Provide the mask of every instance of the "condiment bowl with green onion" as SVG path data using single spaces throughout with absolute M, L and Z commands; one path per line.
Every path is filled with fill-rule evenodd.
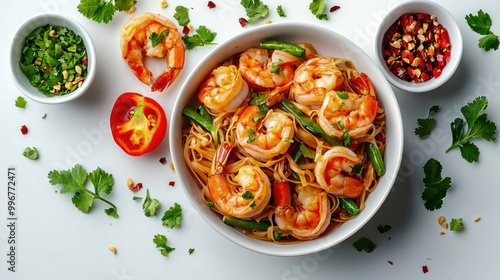
M 31 18 L 20 26 L 11 43 L 10 56 L 10 67 L 13 80 L 18 89 L 27 97 L 38 102 L 48 104 L 57 104 L 66 102 L 76 99 L 85 93 L 91 85 L 96 73 L 96 58 L 95 49 L 92 39 L 83 26 L 73 19 L 62 15 L 50 14 L 45 14 Z

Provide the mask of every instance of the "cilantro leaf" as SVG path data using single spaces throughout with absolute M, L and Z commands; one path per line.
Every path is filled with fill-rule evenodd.
M 441 208 L 443 203 L 443 199 L 446 195 L 448 190 L 451 186 L 451 177 L 441 178 L 442 167 L 441 163 L 434 158 L 430 158 L 424 166 L 424 172 L 425 176 L 423 180 L 424 184 L 424 190 L 421 195 L 421 198 L 425 201 L 424 205 L 427 210 L 432 211 L 436 210 Z
M 22 155 L 29 159 L 34 160 L 38 159 L 39 156 L 38 151 L 35 147 L 28 147 L 23 151 Z
M 183 36 L 182 38 L 188 50 L 190 50 L 199 46 L 212 45 L 216 43 L 212 43 L 215 38 L 217 34 L 216 32 L 213 32 L 205 26 L 201 25 L 196 30 L 196 34 L 190 36 L 188 35 Z
M 432 118 L 431 117 L 431 113 L 434 113 L 439 111 L 439 106 L 435 105 L 429 109 L 429 110 L 427 118 L 421 118 L 417 119 L 417 126 L 414 131 L 415 135 L 422 137 L 430 135 L 434 123 L 434 119 Z
M 286 14 L 283 9 L 282 5 L 278 5 L 276 9 L 279 16 L 282 17 L 286 17 Z
M 195 249 L 194 248 L 190 248 L 188 251 L 188 253 L 190 256 L 193 252 L 194 254 Z
M 81 165 L 77 164 L 72 168 L 67 170 L 53 170 L 48 173 L 48 177 L 50 185 L 62 185 L 60 192 L 61 194 L 74 193 L 72 200 L 72 202 L 77 209 L 84 213 L 88 213 L 92 207 L 95 199 L 100 200 L 109 205 L 111 207 L 104 210 L 106 214 L 115 218 L 118 218 L 117 207 L 111 202 L 100 195 L 101 193 L 110 194 L 112 190 L 112 186 L 114 182 L 113 176 L 107 173 L 99 167 L 90 173 L 88 173 Z M 87 178 L 94 186 L 94 192 L 86 188 Z
M 27 103 L 27 101 L 22 96 L 18 96 L 16 100 L 15 101 L 15 106 L 21 108 L 25 108 Z
M 490 142 L 496 140 L 496 124 L 488 120 L 487 115 L 484 111 L 488 107 L 488 102 L 485 96 L 479 96 L 470 103 L 461 108 L 461 111 L 464 116 L 466 121 L 460 118 L 456 118 L 451 124 L 452 139 L 452 143 L 446 152 L 456 147 L 459 147 L 462 157 L 469 162 L 477 162 L 479 158 L 479 149 L 470 141 L 473 139 L 483 139 Z M 467 130 L 465 128 L 467 122 Z
M 162 42 L 169 33 L 169 29 L 166 29 L 162 31 L 158 34 L 154 32 L 151 33 L 149 37 L 150 40 L 153 48 Z
M 84 16 L 99 23 L 107 23 L 111 21 L 114 14 L 118 11 L 127 11 L 136 4 L 136 0 L 98 0 L 81 0 L 77 8 L 80 13 Z
M 323 20 L 328 20 L 328 15 L 324 13 L 326 6 L 325 0 L 312 0 L 312 1 L 309 6 L 309 10 L 313 13 L 311 14 L 315 15 L 318 19 Z
M 389 225 L 378 225 L 377 228 L 380 233 L 384 233 L 390 231 L 392 227 Z
M 464 229 L 463 220 L 462 218 L 457 219 L 453 218 L 452 218 L 450 222 L 450 231 L 460 231 Z
M 375 243 L 369 239 L 364 237 L 362 237 L 356 241 L 352 244 L 355 249 L 360 252 L 363 251 L 368 252 L 366 253 L 371 253 L 376 247 Z
M 478 40 L 478 46 L 486 51 L 488 51 L 492 49 L 497 50 L 500 44 L 499 36 L 493 33 L 490 29 L 492 22 L 491 18 L 488 13 L 486 13 L 479 9 L 477 15 L 470 14 L 466 15 L 465 19 L 470 28 L 475 32 L 483 36 Z
M 151 198 L 149 193 L 149 189 L 147 189 L 146 192 L 146 196 L 144 201 L 142 205 L 142 207 L 144 211 L 145 216 L 149 217 L 154 216 L 157 214 L 156 212 L 160 205 L 160 203 L 157 199 L 153 199 Z
M 167 242 L 168 240 L 166 236 L 161 234 L 156 234 L 153 238 L 153 242 L 159 250 L 162 256 L 168 256 L 171 252 L 175 250 L 175 248 L 173 248 L 167 245 Z
M 177 204 L 179 203 L 174 203 L 174 205 L 164 212 L 164 214 L 161 220 L 162 220 L 162 224 L 163 226 L 167 226 L 171 228 L 177 227 L 178 229 L 180 226 L 180 222 L 182 215 L 182 210 L 181 205 Z
M 266 5 L 260 0 L 241 0 L 240 4 L 245 8 L 246 14 L 248 18 L 247 20 L 249 24 L 250 24 L 254 23 L 260 19 L 264 18 L 268 15 L 269 11 L 269 7 Z
M 315 160 L 315 154 L 310 151 L 307 147 L 307 146 L 302 143 L 301 143 L 299 147 L 300 150 L 304 157 Z
M 188 15 L 189 10 L 188 8 L 181 5 L 175 7 L 175 12 L 173 16 L 178 22 L 179 25 L 181 26 L 185 26 L 189 24 L 190 22 L 189 13 Z

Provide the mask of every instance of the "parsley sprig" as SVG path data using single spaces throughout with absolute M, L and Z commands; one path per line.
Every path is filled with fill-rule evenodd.
M 480 152 L 478 148 L 471 140 L 481 138 L 491 142 L 496 140 L 496 124 L 488 119 L 487 114 L 482 112 L 488 107 L 488 102 L 485 96 L 480 96 L 460 109 L 465 119 L 457 118 L 451 123 L 452 141 L 451 146 L 445 151 L 447 152 L 454 148 L 459 147 L 462 157 L 469 162 L 478 162 Z M 467 123 L 467 130 L 465 128 Z
M 425 201 L 424 205 L 427 210 L 432 211 L 436 210 L 441 208 L 443 204 L 443 200 L 446 195 L 448 190 L 451 186 L 451 177 L 441 178 L 442 167 L 441 163 L 437 160 L 431 157 L 424 166 L 424 172 L 425 176 L 423 180 L 425 189 L 422 193 L 421 198 Z
M 93 171 L 89 173 L 79 164 L 70 169 L 61 171 L 53 170 L 48 173 L 49 182 L 53 185 L 62 185 L 60 192 L 61 194 L 74 193 L 72 200 L 73 204 L 83 213 L 88 213 L 93 205 L 94 200 L 101 200 L 112 207 L 105 209 L 106 214 L 115 218 L 118 218 L 117 207 L 110 201 L 102 197 L 102 194 L 110 194 L 113 188 L 114 180 L 112 175 L 106 172 L 99 167 Z M 94 185 L 94 190 L 90 190 L 85 186 L 88 180 Z
M 492 49 L 497 50 L 500 44 L 499 36 L 493 33 L 490 29 L 492 22 L 491 18 L 489 14 L 479 10 L 477 15 L 470 14 L 466 15 L 465 19 L 471 29 L 475 32 L 483 36 L 479 39 L 478 46 L 486 51 L 488 51 Z
M 182 216 L 182 207 L 178 203 L 174 203 L 174 205 L 164 212 L 164 214 L 161 220 L 162 220 L 162 225 L 167 227 L 174 228 L 174 227 L 178 228 L 180 227 L 180 223 Z
M 210 29 L 203 25 L 201 25 L 195 30 L 196 34 L 190 35 L 186 35 L 182 37 L 184 44 L 185 44 L 187 49 L 190 50 L 196 47 L 201 46 L 209 45 L 213 45 L 217 44 L 213 42 L 217 34 L 216 32 L 212 32 Z
M 371 253 L 376 248 L 376 244 L 372 241 L 369 239 L 365 237 L 362 237 L 356 241 L 352 244 L 354 248 L 358 251 L 364 251 L 368 253 Z
M 167 243 L 168 240 L 166 236 L 161 234 L 156 234 L 153 238 L 153 242 L 159 250 L 162 256 L 168 256 L 171 252 L 175 250 L 175 248 L 168 246 Z
M 415 135 L 421 137 L 422 137 L 430 135 L 434 124 L 434 118 L 431 118 L 431 114 L 434 113 L 438 112 L 440 108 L 438 105 L 433 105 L 429 110 L 427 118 L 421 118 L 417 119 L 417 126 L 414 131 Z
M 144 211 L 145 216 L 149 217 L 154 216 L 156 216 L 158 208 L 160 207 L 160 203 L 158 199 L 154 198 L 151 198 L 149 191 L 149 189 L 147 189 L 146 192 L 146 196 L 144 201 L 142 205 L 142 207 Z
M 127 11 L 136 4 L 137 0 L 81 0 L 77 8 L 80 13 L 86 17 L 99 23 L 107 23 L 112 20 L 113 16 L 116 12 Z
M 250 24 L 254 23 L 260 19 L 264 18 L 268 15 L 269 11 L 269 9 L 268 5 L 266 5 L 260 0 L 241 0 L 240 4 L 245 8 L 245 11 L 248 18 L 247 20 L 249 24 Z

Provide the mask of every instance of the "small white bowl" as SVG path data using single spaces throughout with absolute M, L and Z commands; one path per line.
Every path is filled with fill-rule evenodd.
M 198 64 L 185 81 L 174 103 L 169 132 L 170 151 L 180 183 L 188 198 L 201 217 L 211 226 L 224 237 L 243 247 L 259 253 L 277 256 L 295 256 L 313 253 L 329 248 L 340 243 L 358 231 L 377 211 L 389 193 L 396 179 L 402 158 L 404 137 L 401 113 L 392 88 L 380 71 L 367 54 L 353 43 L 340 35 L 328 29 L 315 25 L 296 23 L 275 23 L 267 25 L 255 27 L 233 37 L 219 45 Z M 313 44 L 319 53 L 326 56 L 343 57 L 350 58 L 358 70 L 366 73 L 371 79 L 377 93 L 377 99 L 385 110 L 386 118 L 387 139 L 384 159 L 387 172 L 380 179 L 376 190 L 370 194 L 366 201 L 365 209 L 353 219 L 347 222 L 340 227 L 330 231 L 316 239 L 288 245 L 282 245 L 271 242 L 259 240 L 245 236 L 240 232 L 222 222 L 221 216 L 210 209 L 200 197 L 200 189 L 197 183 L 186 164 L 184 157 L 183 136 L 183 125 L 188 121 L 183 117 L 182 112 L 185 107 L 195 108 L 199 106 L 197 95 L 198 88 L 208 74 L 218 65 L 232 55 L 244 51 L 251 47 L 258 47 L 259 43 L 270 39 L 292 42 L 309 42 Z
M 94 79 L 96 70 L 96 54 L 94 45 L 90 36 L 83 26 L 73 19 L 65 16 L 53 14 L 45 14 L 31 18 L 20 26 L 12 41 L 10 51 L 10 62 L 11 74 L 14 82 L 18 89 L 27 97 L 38 102 L 48 104 L 57 104 L 66 102 L 77 98 L 84 94 L 91 85 Z M 49 97 L 45 95 L 35 87 L 31 85 L 28 79 L 22 71 L 19 65 L 22 49 L 25 43 L 25 38 L 36 28 L 48 24 L 58 26 L 64 26 L 72 30 L 83 39 L 87 54 L 87 75 L 81 87 L 70 93 L 65 95 L 56 95 Z
M 416 1 L 408 1 L 398 5 L 391 10 L 383 19 L 376 33 L 375 42 L 375 60 L 390 83 L 401 90 L 409 92 L 427 92 L 436 89 L 450 79 L 455 72 L 461 60 L 463 49 L 463 42 L 461 33 L 457 22 L 451 13 L 435 2 L 424 0 L 418 0 Z M 418 13 L 424 13 L 437 16 L 437 20 L 443 27 L 447 29 L 450 38 L 451 46 L 450 48 L 451 54 L 450 60 L 442 70 L 441 75 L 437 78 L 432 78 L 426 81 L 417 83 L 403 80 L 399 78 L 390 71 L 383 56 L 383 38 L 386 32 L 389 28 L 402 15 L 407 13 L 411 14 Z

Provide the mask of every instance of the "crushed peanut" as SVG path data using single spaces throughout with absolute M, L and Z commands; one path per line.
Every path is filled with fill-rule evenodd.
M 114 254 L 118 253 L 117 252 L 117 251 L 116 247 L 112 246 L 109 246 L 108 249 L 110 251 Z
M 175 171 L 175 168 L 173 163 L 170 163 L 170 169 L 174 171 Z
M 133 6 L 126 12 L 130 14 L 131 13 L 135 12 L 136 8 L 135 4 L 134 6 Z
M 131 178 L 127 178 L 126 183 L 126 184 L 129 189 L 132 188 L 132 187 L 134 184 L 133 180 Z
M 267 19 L 266 21 L 265 19 L 265 24 L 270 24 L 273 22 L 271 20 Z
M 477 222 L 481 219 L 480 216 L 475 216 L 473 220 L 475 222 Z
M 445 235 L 446 234 L 443 230 L 442 232 L 441 230 L 440 235 Z
M 75 70 L 80 76 L 82 73 L 82 68 L 78 65 L 75 66 Z
M 445 222 L 445 217 L 443 216 L 439 216 L 438 219 L 438 224 L 440 224 L 440 225 Z
M 56 31 L 55 30 L 51 30 L 49 33 L 50 38 L 51 37 L 54 37 L 56 35 Z
M 160 7 L 162 8 L 166 8 L 168 5 L 167 1 L 166 0 L 162 0 L 160 3 Z

